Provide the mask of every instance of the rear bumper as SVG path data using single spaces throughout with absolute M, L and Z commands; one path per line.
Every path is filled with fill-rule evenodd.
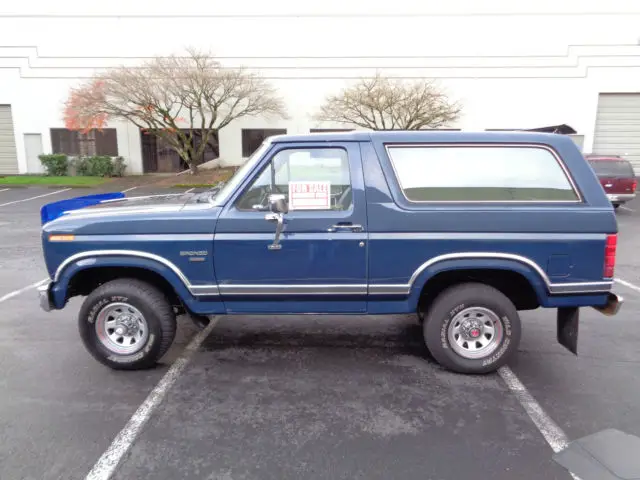
M 616 315 L 620 309 L 624 301 L 623 297 L 616 294 L 610 292 L 607 297 L 607 301 L 605 305 L 601 306 L 594 306 L 593 308 L 604 314 L 609 316 Z
M 51 282 L 47 282 L 47 283 L 38 287 L 37 288 L 39 299 L 40 306 L 44 311 L 49 312 L 55 308 L 51 299 L 50 287 L 52 286 Z
M 636 196 L 635 192 L 631 194 L 607 194 L 607 198 L 613 203 L 624 203 L 633 200 Z

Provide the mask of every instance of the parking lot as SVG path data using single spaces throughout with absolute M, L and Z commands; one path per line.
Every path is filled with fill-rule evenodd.
M 95 362 L 83 348 L 77 332 L 76 316 L 81 300 L 75 297 L 64 311 L 45 313 L 39 309 L 34 286 L 47 277 L 41 254 L 39 208 L 49 202 L 95 192 L 81 189 L 0 189 L 0 436 L 0 479 L 51 479 L 106 478 L 98 463 L 106 452 L 123 457 L 112 478 L 125 479 L 352 479 L 456 479 L 479 478 L 571 479 L 570 474 L 552 460 L 554 449 L 568 441 L 612 427 L 640 437 L 640 330 L 637 325 L 640 301 L 640 200 L 618 210 L 619 234 L 616 291 L 626 299 L 619 316 L 606 317 L 590 309 L 582 310 L 578 358 L 556 344 L 555 312 L 548 309 L 522 313 L 524 331 L 519 357 L 509 366 L 514 375 L 462 376 L 444 371 L 427 355 L 414 317 L 360 317 L 286 316 L 269 318 L 244 316 L 216 318 L 210 332 L 194 352 L 186 348 L 199 333 L 187 318 L 181 319 L 178 339 L 158 369 L 142 372 L 114 372 Z M 141 188 L 129 193 L 140 195 L 162 192 Z M 531 396 L 519 390 L 520 381 Z M 164 397 L 147 398 L 152 391 Z M 180 370 L 171 367 L 180 358 Z

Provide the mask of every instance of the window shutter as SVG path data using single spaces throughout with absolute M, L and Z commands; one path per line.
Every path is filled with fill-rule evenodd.
M 105 155 L 114 157 L 118 156 L 117 135 L 115 128 L 106 128 L 101 131 L 96 131 L 95 135 L 96 155 Z

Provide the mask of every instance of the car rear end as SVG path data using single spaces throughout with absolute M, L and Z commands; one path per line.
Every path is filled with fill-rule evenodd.
M 637 181 L 633 168 L 630 162 L 618 156 L 597 156 L 593 155 L 585 157 L 595 172 L 608 198 L 615 208 L 629 201 L 634 199 L 636 195 Z

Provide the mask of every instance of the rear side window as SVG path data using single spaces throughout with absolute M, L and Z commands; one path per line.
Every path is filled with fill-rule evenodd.
M 579 197 L 558 160 L 549 150 L 543 148 L 520 146 L 398 146 L 388 145 L 387 150 L 401 187 L 407 199 L 413 202 L 450 201 L 493 202 L 579 201 Z
M 628 178 L 636 176 L 630 163 L 624 160 L 596 160 L 590 159 L 589 162 L 595 172 L 599 176 L 622 177 Z

